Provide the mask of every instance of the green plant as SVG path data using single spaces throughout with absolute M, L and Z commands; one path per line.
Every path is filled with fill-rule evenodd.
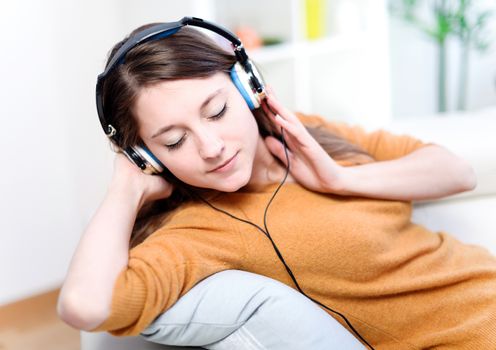
M 486 52 L 490 46 L 490 42 L 489 35 L 486 29 L 487 24 L 493 15 L 493 11 L 484 10 L 476 11 L 473 0 L 459 0 L 459 5 L 458 10 L 453 18 L 454 22 L 454 34 L 459 40 L 462 48 L 461 53 L 459 77 L 458 90 L 458 98 L 457 109 L 466 110 L 466 99 L 468 87 L 468 76 L 470 53 L 472 47 L 477 51 L 482 52 Z
M 490 45 L 487 34 L 486 26 L 494 12 L 489 10 L 479 10 L 472 0 L 390 0 L 390 13 L 415 26 L 435 41 L 438 47 L 438 112 L 447 111 L 446 98 L 447 38 L 452 36 L 459 40 L 461 45 L 461 55 L 459 75 L 457 109 L 466 109 L 466 95 L 468 84 L 469 53 L 472 48 L 480 52 L 487 51 Z M 434 20 L 428 21 L 420 16 L 419 11 L 422 5 L 427 5 Z

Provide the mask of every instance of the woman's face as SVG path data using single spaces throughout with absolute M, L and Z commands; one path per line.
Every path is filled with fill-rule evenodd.
M 263 144 L 256 122 L 246 103 L 226 73 L 219 73 L 207 78 L 166 81 L 142 90 L 133 109 L 138 121 L 140 137 L 156 157 L 180 180 L 193 186 L 229 192 L 235 191 L 247 184 L 250 180 L 257 151 Z

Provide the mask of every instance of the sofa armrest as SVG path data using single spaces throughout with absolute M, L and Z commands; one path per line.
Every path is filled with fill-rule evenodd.
M 496 127 L 496 107 L 489 107 L 475 111 L 453 112 L 428 116 L 421 116 L 416 118 L 394 119 L 390 124 L 383 127 L 391 132 L 407 134 L 426 142 L 432 142 L 445 147 L 470 163 L 477 175 L 477 187 L 472 191 L 465 192 L 451 196 L 451 198 L 464 198 L 491 195 L 496 195 L 496 138 L 494 134 Z
M 412 221 L 427 227 L 434 232 L 443 231 L 468 244 L 475 244 L 487 248 L 491 253 L 496 254 L 496 216 L 491 213 L 491 208 L 496 208 L 496 139 L 493 134 L 496 129 L 496 106 L 470 111 L 451 112 L 413 118 L 395 119 L 383 128 L 398 134 L 408 134 L 425 142 L 432 142 L 445 147 L 470 163 L 477 176 L 477 187 L 473 190 L 453 195 L 437 200 L 415 202 Z
M 492 213 L 490 208 L 496 208 L 496 195 L 488 195 L 484 196 L 469 196 L 454 198 L 448 198 L 435 201 L 415 202 L 413 208 L 412 221 L 426 227 L 434 232 L 443 231 L 453 236 L 464 243 L 478 245 L 487 249 L 494 255 L 496 255 L 496 216 Z
M 123 337 L 116 337 L 106 332 L 92 333 L 83 331 L 80 333 L 81 343 L 81 350 L 184 350 L 188 349 L 195 350 L 201 350 L 201 347 L 186 347 L 168 346 L 149 342 L 142 338 L 137 336 Z

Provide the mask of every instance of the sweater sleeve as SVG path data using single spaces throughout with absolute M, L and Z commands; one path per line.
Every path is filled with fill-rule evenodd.
M 101 324 L 90 332 L 107 331 L 116 336 L 128 336 L 137 335 L 150 324 L 158 316 L 167 310 L 183 295 L 203 279 L 217 272 L 228 269 L 239 268 L 241 263 L 242 253 L 241 243 L 238 236 L 226 230 L 216 230 L 215 225 L 207 231 L 203 228 L 195 227 L 195 223 L 189 223 L 190 227 L 169 227 L 160 229 L 149 237 L 141 244 L 130 250 L 128 266 L 120 272 L 114 284 L 110 316 Z
M 322 117 L 314 115 L 305 115 L 297 112 L 298 117 L 305 125 L 324 128 L 333 133 L 360 147 L 369 153 L 378 161 L 384 161 L 399 158 L 408 154 L 420 148 L 431 144 L 422 141 L 408 134 L 395 134 L 383 129 L 379 129 L 371 132 L 366 131 L 364 128 L 358 125 L 351 125 L 345 122 L 339 121 L 327 121 Z

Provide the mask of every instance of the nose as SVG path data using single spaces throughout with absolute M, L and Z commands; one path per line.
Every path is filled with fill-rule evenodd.
M 223 139 L 214 133 L 207 130 L 204 130 L 199 138 L 199 152 L 200 156 L 204 159 L 210 159 L 217 158 L 221 155 L 224 150 L 225 146 Z

